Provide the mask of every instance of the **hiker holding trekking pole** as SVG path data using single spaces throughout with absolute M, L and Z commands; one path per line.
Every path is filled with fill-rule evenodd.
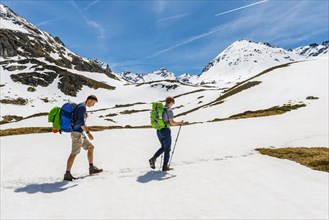
M 183 125 L 184 121 L 176 122 L 174 120 L 174 114 L 171 108 L 175 103 L 174 97 L 167 97 L 165 106 L 161 103 L 158 102 L 152 103 L 151 119 L 151 123 L 153 128 L 157 129 L 157 136 L 160 142 L 161 146 L 156 152 L 153 157 L 149 159 L 150 168 L 155 169 L 155 162 L 158 157 L 164 152 L 164 159 L 163 164 L 162 171 L 168 171 L 173 169 L 170 168 L 168 163 L 170 158 L 171 144 L 172 140 L 170 126 Z M 178 135 L 175 142 L 177 142 Z

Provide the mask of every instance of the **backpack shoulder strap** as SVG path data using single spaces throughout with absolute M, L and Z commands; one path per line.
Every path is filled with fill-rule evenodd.
M 165 126 L 170 125 L 168 112 L 167 108 L 164 107 L 164 112 L 167 116 L 168 120 L 168 123 L 164 123 L 167 125 Z

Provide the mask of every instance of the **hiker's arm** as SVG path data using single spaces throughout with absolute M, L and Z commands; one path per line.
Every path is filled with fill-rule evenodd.
M 90 132 L 86 125 L 85 125 L 81 126 L 81 127 L 88 136 L 89 139 L 92 140 L 93 140 L 93 136 Z
M 183 121 L 177 122 L 174 121 L 173 118 L 169 118 L 170 125 L 172 126 L 179 125 L 183 125 L 184 122 Z

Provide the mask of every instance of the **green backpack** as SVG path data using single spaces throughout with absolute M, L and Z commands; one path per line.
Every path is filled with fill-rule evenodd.
M 152 127 L 158 130 L 159 130 L 165 127 L 169 127 L 169 124 L 166 124 L 163 120 L 163 113 L 165 113 L 165 109 L 163 104 L 159 102 L 154 102 L 152 103 L 151 118 L 151 123 Z

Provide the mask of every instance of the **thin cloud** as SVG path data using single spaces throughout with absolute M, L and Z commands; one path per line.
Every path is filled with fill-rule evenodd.
M 157 20 L 156 24 L 157 23 L 164 22 L 164 21 L 168 21 L 180 18 L 185 17 L 188 15 L 189 15 L 189 13 L 185 13 L 183 14 L 177 15 L 169 17 L 164 18 Z
M 167 6 L 167 2 L 163 0 L 157 0 L 159 1 L 155 1 L 155 11 L 158 13 L 160 13 L 164 11 L 164 10 Z
M 74 7 L 80 14 L 84 19 L 87 24 L 92 27 L 96 29 L 99 33 L 98 38 L 102 39 L 106 37 L 105 32 L 105 30 L 102 25 L 92 20 L 88 19 L 86 15 L 82 12 L 76 4 L 75 1 L 72 0 L 71 2 Z
M 54 21 L 58 20 L 58 18 L 54 18 L 56 19 L 51 19 L 41 22 L 35 25 L 38 27 L 45 25 Z
M 88 4 L 86 8 L 84 10 L 86 11 L 87 10 L 92 6 L 100 2 L 98 1 L 100 0 L 95 0 L 97 1 L 94 1 Z
M 238 26 L 231 36 L 233 36 L 240 32 L 244 32 L 244 38 L 257 40 L 258 41 L 266 41 L 281 47 L 288 46 L 292 44 L 296 45 L 297 43 L 311 39 L 317 35 L 319 35 L 328 32 L 328 3 L 322 2 L 313 6 L 311 1 L 290 2 L 283 5 L 279 2 L 271 1 L 272 2 L 260 10 L 252 12 L 251 11 L 246 15 L 241 16 L 239 19 L 243 20 L 244 25 Z M 312 8 L 312 13 L 309 12 L 309 8 Z M 264 17 L 269 17 L 272 19 L 264 19 Z
M 263 0 L 261 1 L 247 5 L 234 9 L 220 13 L 215 15 L 216 16 L 218 16 L 230 13 L 236 11 L 246 8 L 250 7 L 263 3 L 270 1 L 268 0 Z
M 225 26 L 223 27 L 217 27 L 205 33 L 195 36 L 189 38 L 181 42 L 177 43 L 154 54 L 146 57 L 146 59 L 148 59 L 156 57 L 162 54 L 172 50 L 183 45 L 187 44 L 192 42 L 203 38 L 225 29 L 227 29 L 237 24 L 238 23 L 233 23 L 235 24 Z

